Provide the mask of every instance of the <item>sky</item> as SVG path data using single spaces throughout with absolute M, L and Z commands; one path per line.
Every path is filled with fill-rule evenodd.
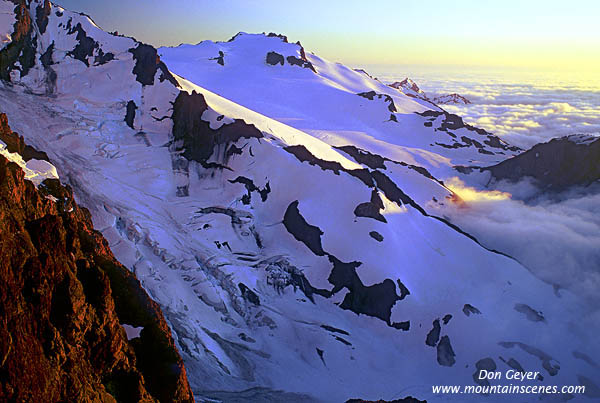
M 589 74 L 600 70 L 600 25 L 597 20 L 600 13 L 600 2 L 593 0 L 501 0 L 431 0 L 426 2 L 421 0 L 305 0 L 301 1 L 271 0 L 56 0 L 62 7 L 87 13 L 104 29 L 132 36 L 156 46 L 196 43 L 202 40 L 227 40 L 238 32 L 275 32 L 285 34 L 293 41 L 300 40 L 306 49 L 328 59 L 355 66 L 366 64 L 411 64 L 536 69 L 548 71 L 571 71 Z

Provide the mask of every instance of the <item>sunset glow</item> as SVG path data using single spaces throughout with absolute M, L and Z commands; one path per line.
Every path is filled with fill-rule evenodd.
M 428 2 L 383 0 L 374 2 L 350 1 L 314 1 L 297 2 L 268 0 L 260 1 L 231 0 L 219 2 L 145 0 L 142 8 L 137 0 L 90 2 L 62 0 L 61 5 L 91 14 L 99 25 L 108 30 L 115 30 L 155 45 L 177 45 L 182 42 L 195 43 L 205 39 L 226 40 L 239 31 L 252 32 L 275 32 L 287 35 L 294 41 L 301 40 L 305 48 L 331 60 L 354 65 L 373 64 L 418 64 L 538 69 L 574 75 L 585 80 L 594 80 L 592 73 L 600 69 L 600 40 L 597 18 L 600 13 L 600 3 L 589 0 L 573 2 L 532 0 L 526 2 L 511 0 L 503 2 L 486 2 L 470 0 L 457 2 L 437 1 Z M 134 13 L 137 18 L 133 21 L 128 17 Z

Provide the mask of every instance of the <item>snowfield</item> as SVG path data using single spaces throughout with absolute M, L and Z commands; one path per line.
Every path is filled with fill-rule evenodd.
M 95 226 L 106 237 L 116 257 L 137 276 L 151 297 L 160 304 L 184 359 L 197 400 L 258 387 L 266 397 L 280 391 L 297 394 L 297 401 L 344 401 L 350 398 L 393 400 L 410 395 L 426 401 L 529 401 L 529 396 L 499 395 L 433 395 L 431 385 L 476 385 L 473 374 L 491 360 L 499 371 L 518 368 L 543 374 L 533 385 L 589 385 L 587 396 L 550 396 L 559 400 L 588 401 L 598 389 L 600 351 L 596 338 L 600 323 L 587 317 L 580 297 L 538 280 L 515 259 L 483 247 L 471 236 L 435 214 L 441 204 L 462 202 L 444 180 L 456 175 L 455 165 L 490 165 L 516 154 L 520 150 L 423 100 L 412 98 L 362 73 L 305 52 L 301 46 L 279 36 L 240 34 L 225 43 L 204 42 L 157 50 L 132 39 L 105 33 L 87 17 L 52 5 L 45 29 L 31 32 L 37 39 L 35 64 L 26 69 L 18 61 L 9 67 L 11 81 L 0 81 L 0 109 L 29 144 L 47 153 L 61 178 L 72 186 L 79 203 L 91 210 Z M 35 17 L 37 1 L 33 0 L 29 10 Z M 1 19 L 0 32 L 12 30 Z
M 21 155 L 15 152 L 13 153 L 8 151 L 4 142 L 0 141 L 0 154 L 11 162 L 15 163 L 25 172 L 25 178 L 33 183 L 37 188 L 45 179 L 59 179 L 56 169 L 53 165 L 43 160 L 32 159 L 28 161 L 24 161 Z

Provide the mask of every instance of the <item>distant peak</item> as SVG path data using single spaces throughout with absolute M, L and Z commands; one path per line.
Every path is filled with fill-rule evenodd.
M 453 94 L 444 95 L 436 97 L 433 100 L 434 103 L 439 104 L 471 104 L 471 101 L 464 97 L 456 93 L 451 93 Z
M 288 38 L 286 35 L 271 32 L 267 33 L 266 32 L 258 33 L 249 33 L 241 31 L 240 31 L 228 40 L 227 42 L 232 42 L 243 36 L 246 37 L 253 37 L 257 38 L 261 37 L 266 38 L 279 38 L 282 42 L 287 43 L 289 43 Z
M 399 82 L 395 82 L 389 86 L 400 90 L 403 89 L 409 90 L 417 94 L 424 94 L 424 93 L 413 80 L 407 77 L 405 79 Z

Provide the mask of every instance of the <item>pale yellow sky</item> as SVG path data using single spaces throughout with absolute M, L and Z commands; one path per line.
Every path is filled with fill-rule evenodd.
M 375 0 L 367 2 L 363 0 L 305 0 L 301 2 L 280 0 L 222 0 L 218 2 L 202 0 L 145 0 L 141 6 L 139 0 L 107 0 L 103 1 L 57 0 L 65 7 L 90 14 L 103 28 L 121 32 L 157 46 L 196 43 L 202 40 L 226 40 L 238 32 L 275 32 L 284 34 L 294 41 L 301 40 L 306 49 L 328 59 L 352 65 L 392 64 L 465 65 L 471 66 L 510 67 L 576 72 L 584 76 L 592 76 L 600 70 L 600 2 L 596 0 L 453 0 Z

